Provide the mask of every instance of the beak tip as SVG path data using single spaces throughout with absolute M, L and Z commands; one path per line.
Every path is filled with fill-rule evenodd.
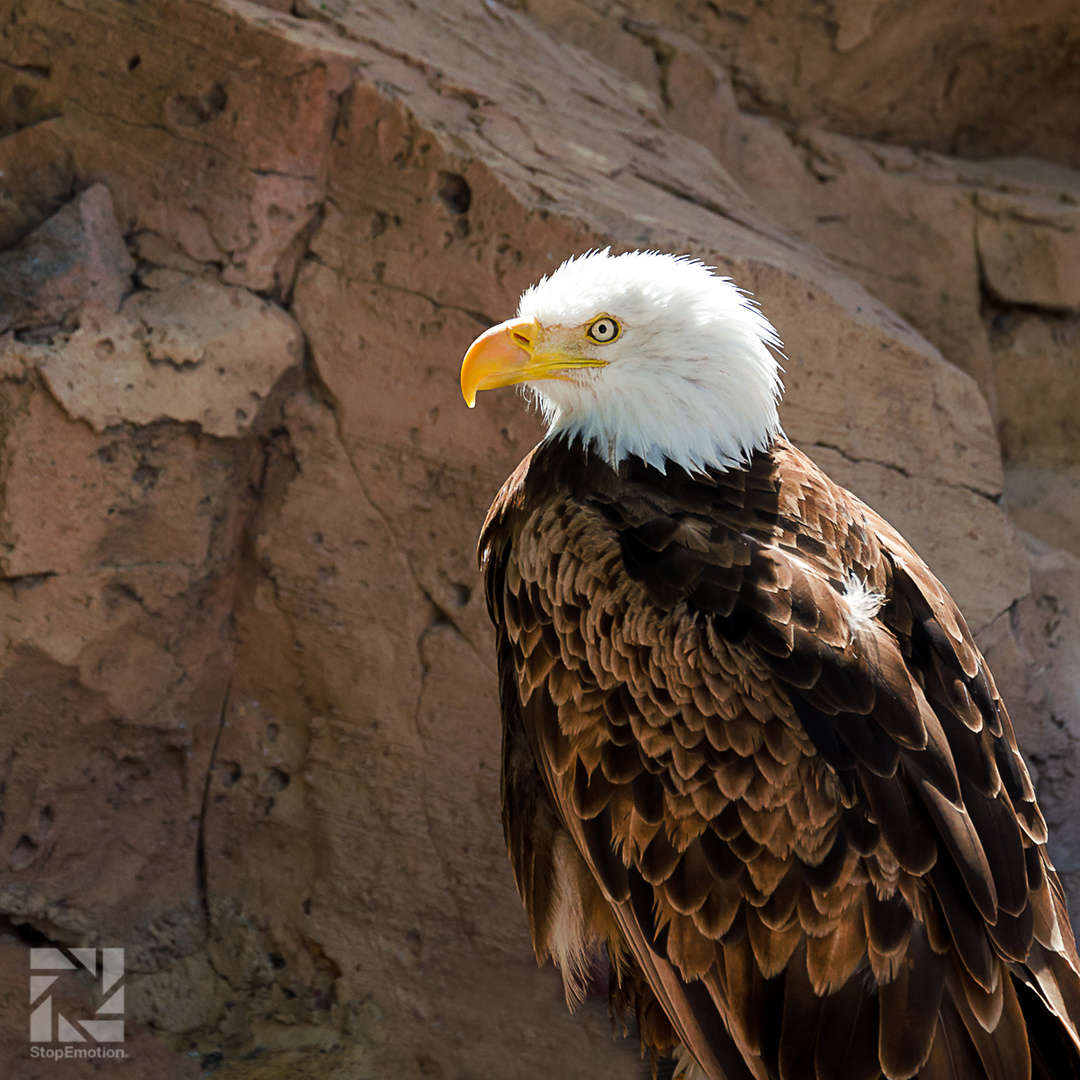
M 468 349 L 462 362 L 460 377 L 461 392 L 468 408 L 474 409 L 478 391 L 513 385 L 522 382 L 528 373 L 528 363 L 531 358 L 531 344 L 536 325 L 518 320 L 511 320 L 490 328 L 478 337 Z M 528 349 L 522 347 L 522 338 L 529 343 Z

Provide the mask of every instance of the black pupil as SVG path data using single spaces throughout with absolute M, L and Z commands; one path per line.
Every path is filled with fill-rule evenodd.
M 595 335 L 599 338 L 605 338 L 611 335 L 612 329 L 611 324 L 607 321 L 599 321 L 595 327 Z

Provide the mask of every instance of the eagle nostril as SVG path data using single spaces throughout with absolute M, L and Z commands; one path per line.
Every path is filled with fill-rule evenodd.
M 528 335 L 520 331 L 512 331 L 512 337 L 515 343 L 520 347 L 524 349 L 531 347 L 531 340 Z

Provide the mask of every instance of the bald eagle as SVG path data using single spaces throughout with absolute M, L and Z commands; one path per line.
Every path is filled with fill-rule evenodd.
M 522 295 L 517 317 L 480 335 L 463 360 L 460 386 L 471 408 L 478 390 L 520 384 L 537 402 L 549 431 L 499 491 L 482 530 L 478 551 L 497 642 L 503 727 L 502 792 L 505 837 L 537 956 L 555 958 L 571 999 L 579 997 L 596 950 L 607 946 L 612 1016 L 636 1027 L 652 1060 L 674 1053 L 687 1080 L 1015 1080 L 1080 1077 L 1080 969 L 1061 886 L 1045 850 L 1047 829 L 995 683 L 954 601 L 900 534 L 785 440 L 776 410 L 781 390 L 777 332 L 744 293 L 697 261 L 657 253 L 600 251 L 571 260 Z

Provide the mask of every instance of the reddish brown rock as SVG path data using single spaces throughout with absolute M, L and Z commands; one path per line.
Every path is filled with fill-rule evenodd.
M 66 147 L 55 131 L 56 123 L 48 120 L 18 130 L 0 140 L 0 251 L 12 246 L 39 225 L 71 197 L 73 184 L 72 164 Z
M 1006 472 L 1005 499 L 1010 515 L 1019 528 L 1051 548 L 1065 551 L 1080 559 L 1080 466 L 1075 465 L 1065 468 L 1020 461 L 1012 463 Z
M 109 314 L 116 311 L 130 284 L 129 276 L 134 266 L 116 224 L 111 197 L 105 185 L 96 184 L 41 225 L 12 250 L 0 253 L 0 331 L 58 324 L 84 303 Z
M 686 0 L 674 5 L 664 0 L 530 0 L 516 3 L 557 37 L 591 19 L 603 18 L 615 33 L 639 38 L 658 27 L 688 35 L 733 74 L 740 108 L 861 137 L 978 158 L 1003 154 L 1025 154 L 1080 168 L 1076 99 L 1080 93 L 1080 71 L 1075 63 L 1078 29 L 1071 0 L 1054 0 L 1037 6 L 1010 4 L 991 9 L 976 0 L 919 0 L 898 6 L 878 0 L 850 0 L 809 8 L 798 0 L 762 4 L 749 0 Z M 575 43 L 590 49 L 597 61 L 622 68 L 620 51 L 612 48 L 606 35 L 575 33 Z
M 175 243 L 194 261 L 220 264 L 226 281 L 264 292 L 287 293 L 298 254 L 296 245 L 312 222 L 322 198 L 322 177 L 339 95 L 349 84 L 349 62 L 329 35 L 316 42 L 299 22 L 277 34 L 266 31 L 252 5 L 175 0 L 158 4 L 143 19 L 133 20 L 112 5 L 80 7 L 75 14 L 51 3 L 34 3 L 27 16 L 9 26 L 3 49 L 9 64 L 0 75 L 0 99 L 24 103 L 12 118 L 56 116 L 54 130 L 71 155 L 79 184 L 106 180 L 114 197 L 122 231 L 151 231 Z M 69 34 L 73 19 L 79 27 L 77 40 Z M 162 48 L 162 36 L 176 43 Z
M 159 290 L 144 290 L 130 297 L 117 314 L 85 309 L 78 329 L 62 345 L 13 348 L 38 367 L 55 397 L 72 417 L 84 420 L 98 433 L 125 421 L 142 425 L 165 419 L 197 423 L 204 433 L 222 437 L 239 435 L 249 428 L 260 407 L 284 371 L 301 361 L 302 344 L 297 326 L 286 314 L 246 291 L 179 276 Z
M 180 429 L 96 434 L 68 417 L 31 381 L 4 387 L 5 430 L 1 453 L 6 481 L 2 534 L 5 582 L 0 600 L 0 676 L 4 684 L 6 791 L 0 860 L 8 872 L 0 886 L 5 912 L 78 945 L 88 934 L 149 951 L 191 952 L 202 935 L 196 854 L 205 774 L 229 677 L 231 580 L 229 574 L 252 461 L 247 446 L 219 447 Z
M 1076 318 L 1056 318 L 1027 311 L 998 313 L 993 323 L 992 341 L 1000 414 L 999 425 L 1004 452 L 1013 461 L 1047 466 L 1066 467 L 1080 465 L 1080 321 Z
M 995 299 L 1006 304 L 1036 307 L 1058 312 L 1080 311 L 1080 208 L 1076 204 L 1080 194 L 1079 175 L 1072 191 L 1056 192 L 1041 199 L 981 191 L 978 197 L 977 243 L 980 260 L 987 286 Z
M 109 1050 L 121 1052 L 122 1057 L 99 1060 L 69 1058 L 60 1060 L 30 1056 L 30 1012 L 29 993 L 30 946 L 10 933 L 0 934 L 0 1070 L 12 1080 L 55 1080 L 61 1076 L 75 1080 L 98 1080 L 103 1074 L 123 1080 L 194 1080 L 203 1075 L 197 1059 L 174 1053 L 160 1043 L 147 1028 L 125 1021 L 125 1037 L 121 1044 L 107 1046 Z M 75 1021 L 94 1018 L 94 1010 L 102 1001 L 74 972 L 61 974 L 57 982 L 47 991 L 52 1000 L 52 1012 Z M 89 1049 L 91 1045 L 53 1044 L 47 1048 L 58 1051 Z M 131 982 L 130 976 L 122 982 L 126 991 Z
M 785 228 L 826 254 L 935 343 L 948 359 L 976 378 L 989 401 L 996 401 L 987 331 L 981 315 L 980 266 L 975 240 L 975 194 L 945 162 L 909 151 L 861 141 L 823 131 L 792 127 L 770 118 L 744 116 L 738 123 L 739 141 L 732 168 L 737 178 Z

